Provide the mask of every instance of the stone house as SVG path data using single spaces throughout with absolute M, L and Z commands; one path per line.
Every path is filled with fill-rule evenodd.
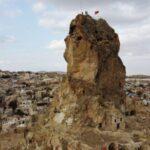
M 20 102 L 19 106 L 22 108 L 30 108 L 32 105 L 32 101 L 30 100 L 27 100 Z
M 0 107 L 0 114 L 4 113 L 3 112 L 3 108 Z
M 7 108 L 5 111 L 5 115 L 10 116 L 12 115 L 12 109 L 11 108 Z

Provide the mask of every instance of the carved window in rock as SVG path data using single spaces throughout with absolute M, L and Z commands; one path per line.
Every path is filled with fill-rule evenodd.
M 78 41 L 82 40 L 82 38 L 83 37 L 79 36 L 77 38 Z

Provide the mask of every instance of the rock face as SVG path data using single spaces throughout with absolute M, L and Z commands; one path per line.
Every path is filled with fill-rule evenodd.
M 124 105 L 124 101 L 125 95 L 123 88 L 125 83 L 125 68 L 121 60 L 118 55 L 120 44 L 118 36 L 112 28 L 108 24 L 105 20 L 101 19 L 97 20 L 88 15 L 82 15 L 80 14 L 71 22 L 69 34 L 65 40 L 66 44 L 66 48 L 64 56 L 68 64 L 67 70 L 67 74 L 64 78 L 61 85 L 58 96 L 51 106 L 50 112 L 49 125 L 50 123 L 49 133 L 44 129 L 40 131 L 46 133 L 45 138 L 40 145 L 44 146 L 44 142 L 50 143 L 46 145 L 50 148 L 56 149 L 71 150 L 78 150 L 80 149 L 87 150 L 99 148 L 106 140 L 103 136 L 109 137 L 109 133 L 103 135 L 102 131 L 115 131 L 120 129 L 124 129 L 125 125 L 123 115 L 121 111 Z M 34 141 L 38 141 L 40 134 L 36 133 Z M 44 149 L 46 147 L 39 147 Z M 118 140 L 120 137 L 118 135 Z
M 97 95 L 101 96 L 101 101 L 105 102 L 110 101 L 114 102 L 118 108 L 123 102 L 124 98 L 124 94 L 123 89 L 125 82 L 125 68 L 121 60 L 118 55 L 120 44 L 118 36 L 112 28 L 108 24 L 104 19 L 95 20 L 89 16 L 79 15 L 71 22 L 69 34 L 65 40 L 66 44 L 66 48 L 64 56 L 68 64 L 67 71 L 69 85 L 72 91 L 74 91 L 75 95 L 88 95 L 92 96 L 93 95 Z
M 125 94 L 123 89 L 125 82 L 125 68 L 121 60 L 118 55 L 120 44 L 118 36 L 112 28 L 108 24 L 104 19 L 94 20 L 90 15 L 79 15 L 71 22 L 69 34 L 65 40 L 66 44 L 66 48 L 64 56 L 68 64 L 67 69 L 67 77 L 63 81 L 59 99 L 60 101 L 60 106 L 59 110 L 65 114 L 64 119 L 66 118 L 66 120 L 70 118 L 76 122 L 80 124 L 89 124 L 92 126 L 98 126 L 98 124 L 103 124 L 106 117 L 106 112 L 108 107 L 114 107 L 115 111 L 119 115 L 119 109 L 122 110 L 124 104 Z

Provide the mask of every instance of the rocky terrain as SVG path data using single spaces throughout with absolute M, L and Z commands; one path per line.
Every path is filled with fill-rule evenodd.
M 32 118 L 34 118 L 39 114 L 46 112 L 54 95 L 56 90 L 57 90 L 62 75 L 58 73 L 44 73 L 22 72 L 8 72 L 0 71 L 0 102 L 1 124 L 1 128 L 2 132 L 6 132 L 11 130 L 15 128 L 16 127 L 26 127 L 27 123 L 32 121 Z
M 10 117 L 13 118 L 20 116 L 20 118 L 27 118 L 23 128 L 19 128 L 13 123 L 14 129 L 7 132 L 1 128 L 2 132 L 0 138 L 0 143 L 1 149 L 22 149 L 59 150 L 142 150 L 149 150 L 150 148 L 150 96 L 150 82 L 148 78 L 145 79 L 127 78 L 125 82 L 126 73 L 125 68 L 118 54 L 120 46 L 119 38 L 117 34 L 108 24 L 104 19 L 95 20 L 91 16 L 87 15 L 79 14 L 72 21 L 70 25 L 69 35 L 65 38 L 66 48 L 64 55 L 68 65 L 67 68 L 67 74 L 65 75 L 54 73 L 28 73 L 24 72 L 20 73 L 15 73 L 1 72 L 1 121 Z M 2 125 L 6 122 L 2 121 Z
M 12 101 L 6 102 L 8 95 L 6 92 L 7 86 L 10 90 L 13 86 L 10 86 L 10 81 L 22 80 L 25 82 L 27 81 L 25 77 L 25 75 L 32 76 L 32 80 L 35 81 L 37 78 L 38 75 L 38 80 L 41 84 L 44 78 L 49 79 L 52 81 L 56 81 L 57 78 L 58 82 L 53 83 L 53 82 L 47 84 L 47 87 L 58 87 L 61 80 L 64 75 L 59 73 L 39 73 L 23 72 L 15 73 L 9 72 L 5 72 L 1 71 L 0 84 L 2 85 L 0 86 L 2 93 L 1 91 L 1 96 L 6 103 L 7 104 L 5 113 L 2 112 L 5 106 L 6 105 L 2 105 L 2 98 L 1 99 L 1 107 L 0 105 L 1 113 L 1 120 L 2 122 L 0 138 L 0 144 L 1 148 L 0 149 L 13 149 L 14 145 L 14 143 L 18 144 L 19 140 L 17 139 L 22 139 L 23 144 L 24 142 L 24 132 L 28 124 L 32 123 L 32 125 L 36 124 L 36 120 L 32 121 L 36 114 L 37 114 L 38 117 L 40 113 L 37 112 L 33 115 L 30 114 L 26 115 L 16 115 L 18 114 L 12 112 L 12 108 L 9 109 L 9 104 Z M 126 127 L 128 132 L 134 129 L 136 123 L 140 124 L 142 131 L 141 133 L 147 132 L 147 129 L 150 128 L 149 123 L 150 119 L 149 118 L 150 111 L 149 113 L 150 101 L 150 78 L 143 78 L 142 80 L 138 78 L 132 77 L 127 77 L 126 80 L 125 88 L 128 107 L 127 111 L 126 112 L 126 123 L 129 125 Z M 21 121 L 22 119 L 26 118 L 30 118 L 29 121 L 25 121 L 19 125 L 18 126 L 19 120 L 15 120 L 13 123 L 14 118 L 18 118 L 19 117 Z M 34 81 L 32 86 L 27 87 L 31 90 L 34 90 L 36 86 L 35 82 Z M 12 124 L 7 125 L 7 123 L 5 127 L 5 124 L 3 120 L 8 120 L 8 117 L 10 122 L 12 122 Z M 16 85 L 13 89 L 16 90 L 11 94 L 15 96 L 18 89 Z M 44 115 L 48 110 L 43 107 L 42 112 Z M 138 138 L 141 136 L 140 135 L 136 133 L 134 138 Z M 23 87 L 23 82 L 17 82 L 18 84 L 19 85 Z M 42 84 L 36 89 L 44 87 L 46 85 Z M 7 110 L 10 110 L 10 115 L 6 114 Z M 51 107 L 50 104 L 45 107 L 48 108 L 48 109 Z M 29 107 L 30 109 L 34 106 L 30 105 Z M 19 104 L 16 109 L 16 111 L 19 107 Z M 41 97 L 41 103 L 43 99 Z M 32 89 L 33 86 L 35 87 Z M 13 77 L 16 76 L 15 78 Z M 26 98 L 25 101 L 27 100 Z M 9 141 L 11 140 L 12 142 Z

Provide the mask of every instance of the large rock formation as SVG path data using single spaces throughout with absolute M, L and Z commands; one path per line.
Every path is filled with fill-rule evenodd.
M 27 140 L 32 141 L 29 144 L 30 149 L 35 148 L 61 150 L 94 150 L 106 143 L 112 141 L 119 141 L 120 139 L 124 142 L 131 140 L 128 138 L 123 140 L 124 134 L 114 132 L 118 130 L 124 130 L 125 124 L 122 112 L 123 110 L 125 94 L 123 89 L 125 81 L 125 68 L 121 60 L 118 55 L 120 44 L 118 36 L 105 20 L 101 19 L 97 20 L 88 15 L 82 15 L 80 14 L 71 22 L 69 34 L 65 40 L 66 44 L 66 48 L 64 56 L 68 64 L 66 77 L 63 80 L 60 87 L 59 94 L 52 103 L 48 119 L 42 121 L 39 126 L 35 129 L 36 131 L 32 138 Z
M 38 122 L 35 122 L 35 118 L 33 115 L 33 120 L 24 131 L 23 134 L 16 129 L 17 134 L 13 133 L 9 134 L 10 138 L 3 136 L 0 137 L 0 149 L 39 150 L 149 150 L 150 146 L 149 113 L 149 108 L 143 107 L 140 105 L 136 106 L 137 108 L 136 116 L 129 116 L 125 117 L 124 112 L 130 112 L 134 109 L 127 104 L 132 104 L 126 101 L 127 110 L 124 110 L 124 105 L 125 95 L 124 91 L 125 75 L 125 68 L 118 55 L 120 45 L 118 36 L 104 19 L 95 20 L 88 15 L 82 15 L 80 14 L 71 22 L 69 34 L 65 40 L 66 42 L 65 58 L 68 64 L 67 74 L 63 79 L 60 87 L 56 93 L 58 92 L 52 102 L 49 110 L 46 114 L 38 116 Z M 8 148 L 5 147 L 6 139 L 12 141 L 8 144 Z M 43 89 L 43 85 L 39 86 Z
M 125 82 L 125 68 L 121 60 L 118 55 L 120 44 L 118 36 L 112 28 L 108 24 L 104 19 L 95 20 L 89 16 L 79 15 L 71 22 L 69 34 L 65 40 L 66 44 L 66 48 L 64 56 L 68 64 L 67 73 L 68 85 L 73 92 L 74 90 L 74 94 L 78 96 L 85 95 L 93 96 L 97 95 L 101 97 L 100 100 L 102 102 L 114 102 L 116 106 L 120 107 L 123 102 L 124 98 L 124 94 L 123 89 Z
M 93 126 L 97 126 L 104 123 L 105 118 L 107 117 L 106 112 L 108 107 L 114 108 L 117 115 L 115 116 L 120 117 L 120 111 L 118 110 L 123 110 L 125 95 L 123 88 L 125 83 L 125 68 L 121 60 L 118 55 L 120 44 L 118 36 L 112 28 L 108 24 L 104 19 L 94 20 L 91 16 L 85 15 L 79 15 L 71 22 L 69 34 L 65 40 L 66 44 L 66 48 L 64 56 L 68 64 L 67 71 L 67 76 L 64 80 L 61 87 L 59 101 L 60 99 L 58 110 L 64 114 L 64 120 L 70 119 L 74 122 L 78 122 L 80 124 L 89 124 Z

